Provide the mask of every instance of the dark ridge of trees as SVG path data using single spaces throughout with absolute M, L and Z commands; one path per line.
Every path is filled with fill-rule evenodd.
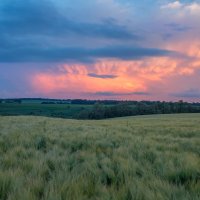
M 71 101 L 71 104 L 87 105 L 93 105 L 97 103 L 100 103 L 106 105 L 114 105 L 119 103 L 120 102 L 122 101 L 112 100 L 93 100 L 79 99 L 73 99 L 69 101 Z
M 136 103 L 132 104 L 129 102 L 125 102 L 121 103 L 111 106 L 106 106 L 103 104 L 99 103 L 95 103 L 93 107 L 90 109 L 85 109 L 78 113 L 78 115 L 74 118 L 81 119 L 102 119 L 118 117 L 131 116 L 140 115 L 161 114 L 185 113 L 200 113 L 200 104 L 198 103 L 190 104 L 192 103 L 187 103 L 182 101 L 176 102 L 147 102 L 143 101 L 141 102 L 134 102 Z
M 44 101 L 46 102 L 42 102 L 41 104 L 56 104 L 56 102 L 48 101 Z
M 6 103 L 14 103 L 21 104 L 22 102 L 22 100 L 20 99 L 5 99 L 7 100 L 2 101 L 4 100 L 1 100 L 2 104 L 3 102 Z

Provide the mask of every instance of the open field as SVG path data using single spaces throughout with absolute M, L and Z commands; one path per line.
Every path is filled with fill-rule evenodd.
M 68 118 L 72 118 L 77 115 L 76 114 L 85 109 L 87 109 L 91 107 L 91 105 L 78 105 L 58 104 L 49 104 L 33 103 L 27 102 L 29 103 L 16 104 L 18 103 L 8 103 L 0 104 L 0 115 L 4 116 L 32 115 L 40 116 L 55 117 Z
M 29 116 L 7 117 L 0 117 L 0 200 L 85 200 L 89 199 L 94 200 L 169 200 L 200 200 L 200 114 L 175 114 L 173 115 L 159 115 L 119 118 L 107 120 L 95 121 L 82 121 Z

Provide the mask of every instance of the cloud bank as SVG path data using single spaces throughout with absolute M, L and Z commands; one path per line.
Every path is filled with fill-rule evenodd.
M 137 1 L 133 0 L 90 0 L 86 1 L 78 0 L 7 0 L 0 2 L 0 97 L 31 97 L 88 98 L 144 99 L 161 100 L 177 100 L 181 98 L 191 101 L 196 101 L 199 97 L 198 93 L 200 63 L 200 25 L 199 21 L 200 15 L 200 0 L 183 0 L 179 1 L 167 0 L 162 1 L 152 0 Z

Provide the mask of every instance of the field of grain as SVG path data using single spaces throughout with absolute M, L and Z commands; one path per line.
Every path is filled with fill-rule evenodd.
M 200 114 L 177 114 L 175 115 L 159 115 L 132 117 L 95 121 L 77 121 L 77 120 L 22 116 L 12 117 L 0 117 L 0 200 L 106 200 L 200 200 Z

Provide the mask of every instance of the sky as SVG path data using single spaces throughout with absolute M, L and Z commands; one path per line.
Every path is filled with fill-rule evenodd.
M 36 97 L 47 98 L 59 98 L 66 99 L 70 98 L 132 100 L 150 100 L 173 101 L 182 100 L 192 102 L 200 101 L 200 0 L 97 0 L 0 0 L 0 98 L 32 98 Z

